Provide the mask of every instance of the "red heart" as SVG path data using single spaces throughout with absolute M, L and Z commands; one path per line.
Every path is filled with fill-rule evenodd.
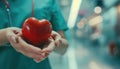
M 23 25 L 22 30 L 22 36 L 27 42 L 36 46 L 38 46 L 43 43 L 49 40 L 47 39 L 50 38 L 52 30 L 52 26 L 50 22 L 48 20 L 42 19 L 44 20 L 39 20 L 33 17 L 29 17 L 31 18 L 26 19 Z

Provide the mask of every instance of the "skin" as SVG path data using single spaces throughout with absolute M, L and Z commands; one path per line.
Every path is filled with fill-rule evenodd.
M 117 13 L 120 14 L 120 5 L 118 5 L 117 8 Z
M 30 44 L 29 44 L 22 39 L 21 34 L 21 29 L 19 28 L 14 27 L 10 27 L 10 28 L 1 29 L 0 32 L 0 36 L 1 34 L 0 39 L 0 46 L 4 45 L 6 43 L 10 43 L 12 46 L 16 51 L 21 53 L 26 56 L 30 58 L 33 58 L 34 61 L 39 62 L 43 60 L 48 57 L 50 53 L 54 51 L 62 55 L 66 52 L 68 45 L 68 43 L 65 37 L 64 32 L 65 31 L 56 31 L 58 32 L 53 31 L 52 34 L 51 38 L 49 39 L 48 43 L 45 44 L 43 49 L 41 49 Z M 53 37 L 54 36 L 56 37 Z

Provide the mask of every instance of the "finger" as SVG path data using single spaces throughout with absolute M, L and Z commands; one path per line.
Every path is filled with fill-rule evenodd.
M 59 41 L 61 38 L 60 34 L 56 33 L 58 32 L 52 31 L 52 35 L 54 40 L 55 40 L 55 44 L 56 46 L 59 45 Z
M 8 39 L 11 45 L 17 52 L 21 52 L 21 49 L 24 50 L 21 48 L 20 50 L 20 47 L 18 43 L 19 43 L 18 40 L 19 39 L 14 37 L 14 36 L 10 36 L 12 37 L 8 37 L 10 38 Z M 17 42 L 16 43 L 16 41 L 17 41 Z
M 28 44 L 20 37 L 8 36 L 10 37 L 8 37 L 11 44 L 15 49 L 16 51 L 20 52 L 24 55 L 32 58 L 44 58 L 46 57 L 42 54 L 41 53 L 41 49 Z M 18 42 L 17 44 L 15 40 L 19 40 L 18 41 Z M 16 39 L 16 38 L 17 38 L 18 39 Z
M 49 54 L 51 54 L 46 52 L 45 55 L 45 57 L 48 57 Z
M 48 52 L 48 53 L 53 51 L 55 47 L 55 43 L 53 39 L 50 39 L 50 43 L 47 47 L 43 49 L 43 52 Z
M 16 34 L 17 34 L 22 31 L 20 30 L 22 29 L 17 28 L 12 31 Z
M 22 47 L 23 45 L 23 47 L 26 51 L 31 52 L 38 54 L 41 54 L 42 52 L 43 51 L 39 48 L 34 46 L 27 43 L 20 37 L 19 36 L 19 40 L 18 40 L 21 45 Z
M 14 35 L 9 35 L 8 38 L 9 42 L 12 43 L 18 43 L 18 37 Z
M 41 59 L 46 57 L 43 57 L 40 55 L 33 53 L 25 52 L 21 51 L 22 54 L 30 58 L 37 59 Z
M 18 41 L 16 41 L 17 35 L 12 31 L 8 31 L 7 36 L 8 40 L 15 43 Z
M 20 36 L 18 40 L 20 42 L 18 43 L 14 43 L 12 39 L 13 39 L 15 38 L 10 38 L 10 42 L 12 45 L 16 50 L 16 51 L 20 52 L 25 55 L 29 57 L 35 58 L 37 54 L 40 58 L 41 57 L 44 58 L 45 56 L 40 52 L 43 51 L 39 48 L 32 46 L 28 44 L 23 41 L 22 40 Z
M 45 59 L 32 59 L 37 63 L 38 63 L 44 60 Z
M 9 29 L 14 33 L 16 34 L 21 31 L 21 29 L 16 27 L 10 27 L 12 28 L 7 28 Z
M 41 54 L 30 53 L 31 57 L 35 59 L 42 59 L 46 57 Z
M 33 59 L 37 62 L 40 62 L 47 58 L 50 53 L 43 53 L 45 57 L 35 58 Z
M 17 33 L 17 36 L 22 36 L 22 32 L 20 31 L 21 32 Z
M 12 27 L 9 29 L 16 31 L 21 31 L 21 29 L 16 27 Z
M 56 38 L 56 36 L 61 38 L 60 34 L 54 31 L 52 31 L 52 36 L 55 36 Z
M 55 37 L 55 41 L 59 41 L 61 38 L 62 37 L 58 34 L 55 34 L 58 36 Z
M 38 63 L 42 61 L 47 58 L 49 54 L 48 53 L 44 53 L 45 55 L 45 57 L 44 58 L 40 57 L 42 58 L 34 58 L 34 61 Z

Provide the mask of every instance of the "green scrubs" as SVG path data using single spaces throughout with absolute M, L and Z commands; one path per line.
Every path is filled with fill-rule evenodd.
M 39 63 L 35 63 L 32 59 L 25 56 L 20 53 L 16 52 L 11 46 L 7 45 L 5 46 L 0 47 L 0 69 L 51 69 L 51 68 L 48 58 L 47 58 L 43 61 Z M 35 14 L 35 17 L 39 19 L 48 19 L 52 24 L 53 30 L 57 31 L 60 30 L 66 30 L 67 28 L 65 21 L 66 20 L 64 20 L 57 3 L 55 0 L 35 0 L 35 6 L 34 10 Z M 31 15 L 32 4 L 32 0 L 8 0 L 8 1 L 10 4 L 11 17 L 12 21 L 12 25 L 15 27 L 19 27 L 21 28 L 23 23 L 25 19 L 30 17 Z M 8 15 L 6 11 L 5 4 L 1 1 L 3 0 L 0 0 L 0 29 L 2 29 L 8 27 L 9 27 L 9 22 Z

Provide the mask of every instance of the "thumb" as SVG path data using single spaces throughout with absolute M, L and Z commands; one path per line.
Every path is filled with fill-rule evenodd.
M 59 45 L 61 38 L 60 34 L 59 36 L 58 34 L 55 38 L 55 44 L 56 46 Z
M 59 46 L 59 44 L 61 38 L 60 34 L 54 31 L 52 31 L 52 36 L 55 42 L 56 47 L 58 44 Z
M 7 37 L 9 41 L 10 42 L 15 43 L 19 42 L 16 40 L 18 39 L 16 35 L 17 34 L 12 33 L 14 32 L 9 32 L 7 35 Z

